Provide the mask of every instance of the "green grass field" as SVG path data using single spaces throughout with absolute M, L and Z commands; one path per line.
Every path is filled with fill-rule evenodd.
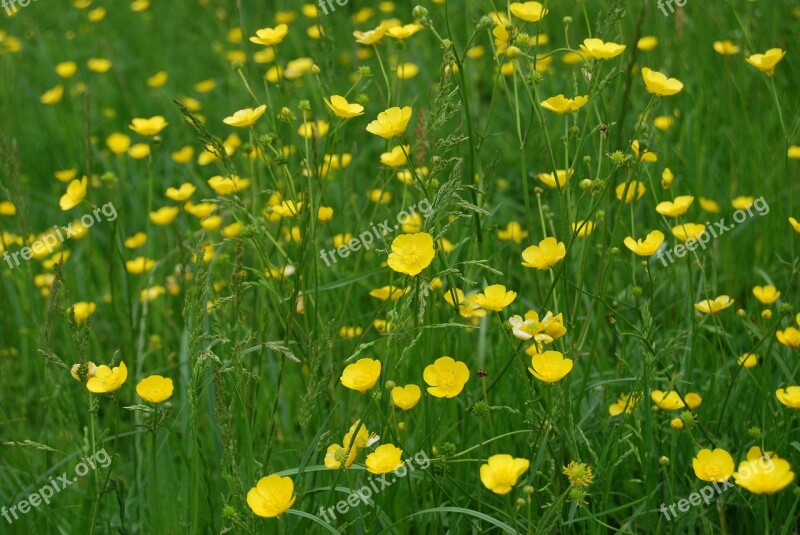
M 74 534 L 351 533 L 355 534 L 598 533 L 800 533 L 800 494 L 795 475 L 800 462 L 800 316 L 796 307 L 800 278 L 800 92 L 800 2 L 603 0 L 510 3 L 482 0 L 302 2 L 241 0 L 4 2 L 0 17 L 0 534 Z

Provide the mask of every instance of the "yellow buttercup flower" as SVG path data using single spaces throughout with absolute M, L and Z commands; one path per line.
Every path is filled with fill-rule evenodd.
M 280 43 L 285 38 L 288 33 L 288 26 L 285 24 L 280 24 L 273 28 L 264 28 L 256 31 L 256 36 L 249 38 L 250 42 L 266 46 L 274 46 Z
M 395 301 L 403 295 L 404 289 L 389 285 L 379 288 L 374 289 L 369 292 L 369 295 L 378 299 L 382 301 L 390 300 Z
M 720 213 L 720 207 L 718 203 L 712 199 L 709 199 L 702 197 L 699 198 L 699 203 L 702 210 L 711 213 Z
M 629 204 L 635 200 L 641 199 L 646 194 L 646 187 L 641 181 L 631 180 L 630 183 L 624 182 L 616 186 L 615 193 L 617 198 L 622 201 L 624 196 L 624 203 Z
M 548 237 L 543 240 L 537 245 L 530 246 L 522 252 L 523 266 L 542 270 L 548 270 L 563 259 L 566 255 L 566 249 L 564 243 L 558 242 L 556 238 L 552 237 Z
M 722 482 L 728 480 L 733 474 L 735 467 L 732 456 L 725 450 L 721 448 L 717 448 L 713 450 L 705 449 L 700 450 L 692 462 L 693 467 L 695 474 L 700 480 L 710 482 Z
M 94 362 L 88 361 L 86 365 L 86 380 L 87 380 L 95 375 L 97 368 Z M 77 381 L 82 381 L 79 373 L 81 364 L 76 362 L 71 368 L 70 372 L 72 377 Z
M 95 72 L 101 74 L 108 72 L 112 67 L 112 63 L 110 60 L 103 58 L 90 58 L 87 62 L 87 66 L 90 71 Z
M 541 102 L 542 108 L 552 111 L 558 114 L 574 113 L 588 102 L 588 96 L 577 96 L 573 99 L 567 98 L 562 94 L 558 95 L 547 99 Z
M 775 68 L 780 61 L 782 60 L 786 53 L 785 51 L 779 48 L 772 48 L 761 54 L 754 54 L 746 58 L 746 62 L 770 76 L 773 76 Z
M 745 210 L 749 207 L 753 205 L 756 197 L 743 195 L 744 196 L 738 196 L 731 201 L 732 205 L 736 209 Z
M 522 229 L 521 225 L 515 221 L 508 222 L 507 228 L 498 230 L 498 238 L 502 241 L 513 241 L 518 244 L 528 237 L 528 232 Z
M 76 74 L 78 67 L 76 63 L 72 61 L 67 61 L 59 63 L 55 66 L 55 72 L 62 78 L 66 79 L 70 78 Z
M 386 35 L 395 39 L 402 40 L 407 39 L 412 36 L 424 27 L 416 23 L 406 24 L 407 25 L 397 26 L 391 27 L 386 30 Z
M 414 276 L 430 265 L 435 255 L 432 235 L 423 232 L 412 234 L 404 234 L 396 237 L 391 244 L 392 251 L 389 255 L 387 263 L 392 270 L 409 275 Z
M 78 302 L 73 305 L 72 309 L 75 319 L 78 324 L 82 324 L 84 322 L 95 312 L 96 308 L 96 304 L 92 302 Z
M 512 291 L 506 291 L 505 286 L 497 284 L 498 285 L 491 285 L 485 288 L 483 293 L 475 295 L 475 301 L 478 306 L 487 310 L 500 311 L 512 303 L 516 300 L 517 293 Z
M 800 409 L 800 386 L 787 386 L 789 387 L 777 389 L 775 394 L 779 402 L 785 406 L 794 409 Z
M 288 510 L 294 503 L 296 499 L 293 482 L 290 477 L 283 477 L 273 474 L 259 480 L 255 487 L 251 488 L 248 492 L 246 498 L 247 503 L 255 515 L 266 518 L 271 518 L 276 517 Z
M 325 99 L 326 104 L 334 113 L 338 118 L 347 119 L 362 115 L 364 112 L 364 108 L 362 105 L 354 103 L 350 103 L 343 97 L 339 95 L 331 95 L 330 100 Z
M 225 196 L 246 190 L 250 185 L 251 180 L 241 178 L 237 175 L 233 175 L 225 177 L 217 175 L 208 180 L 209 185 L 218 195 Z
M 579 48 L 586 54 L 597 60 L 608 60 L 618 56 L 625 50 L 626 46 L 610 42 L 606 43 L 599 39 L 593 38 L 587 38 Z
M 624 245 L 634 253 L 640 256 L 650 256 L 657 252 L 664 240 L 664 234 L 658 230 L 653 230 L 642 240 L 635 240 L 631 237 L 626 237 L 624 240 Z
M 666 131 L 670 129 L 674 123 L 674 117 L 670 116 L 656 116 L 653 121 L 655 127 L 662 131 Z
M 755 367 L 758 363 L 758 355 L 751 353 L 746 353 L 738 358 L 737 363 L 739 366 L 743 366 L 748 369 Z
M 182 183 L 179 188 L 171 187 L 166 190 L 166 196 L 171 200 L 178 202 L 182 202 L 186 201 L 194 194 L 196 190 L 195 186 L 190 183 Z
M 800 233 L 800 222 L 799 222 L 793 217 L 789 217 L 788 219 L 792 227 L 795 232 Z
M 674 180 L 674 176 L 669 168 L 665 168 L 662 173 L 661 184 L 663 189 L 669 189 L 671 185 Z
M 353 35 L 358 43 L 365 46 L 372 46 L 380 42 L 380 41 L 385 35 L 387 29 L 383 26 L 379 26 L 373 30 L 367 31 L 354 31 Z
M 534 377 L 546 383 L 554 383 L 559 381 L 565 377 L 573 368 L 573 360 L 564 357 L 562 353 L 557 351 L 545 351 L 532 356 L 532 367 L 527 369 Z
M 151 259 L 143 257 L 138 257 L 125 263 L 127 272 L 131 274 L 138 275 L 149 271 L 155 266 L 155 262 Z
M 78 171 L 77 169 L 71 168 L 72 169 L 67 169 L 55 171 L 54 175 L 58 181 L 67 183 L 74 179 L 77 175 Z
M 528 459 L 515 458 L 507 454 L 497 454 L 488 458 L 487 463 L 480 466 L 480 478 L 482 483 L 486 488 L 499 495 L 507 495 L 517 483 L 519 479 L 529 468 L 530 463 Z
M 359 448 L 350 445 L 349 449 L 339 444 L 332 444 L 327 449 L 324 461 L 326 468 L 333 470 L 343 468 L 349 468 L 357 458 Z
M 570 228 L 573 233 L 577 232 L 577 237 L 580 238 L 588 236 L 593 232 L 594 227 L 594 223 L 591 221 L 580 220 L 570 224 Z
M 329 123 L 322 120 L 315 121 L 309 121 L 302 123 L 298 129 L 298 133 L 303 139 L 319 138 L 324 137 L 329 130 Z
M 149 214 L 150 220 L 156 225 L 165 226 L 171 224 L 177 217 L 180 211 L 179 207 L 171 206 L 167 207 L 163 207 Z
M 379 113 L 377 119 L 369 123 L 365 130 L 386 139 L 393 137 L 398 137 L 403 134 L 406 130 L 412 114 L 412 108 L 407 106 L 402 108 L 398 107 L 392 107 L 383 112 Z
M 769 305 L 775 302 L 780 296 L 781 292 L 777 290 L 774 286 L 770 285 L 763 286 L 755 286 L 752 291 L 757 300 L 762 304 Z
M 159 375 L 153 375 L 143 379 L 137 384 L 136 389 L 137 394 L 145 401 L 156 404 L 160 403 L 168 399 L 172 396 L 174 388 L 172 379 L 163 377 Z
M 672 411 L 682 409 L 688 406 L 689 409 L 693 410 L 701 405 L 702 401 L 702 397 L 698 394 L 691 392 L 686 394 L 683 401 L 677 391 L 663 392 L 659 390 L 653 390 L 651 393 L 651 400 L 661 409 L 667 411 Z
M 168 77 L 168 73 L 165 71 L 160 71 L 154 75 L 150 77 L 146 81 L 147 85 L 152 88 L 157 88 L 161 87 L 167 83 Z
M 738 54 L 740 50 L 739 47 L 729 40 L 724 40 L 722 41 L 715 41 L 713 44 L 713 49 L 718 53 L 722 55 L 733 55 Z
M 778 330 L 776 333 L 776 337 L 779 343 L 786 346 L 794 349 L 795 348 L 800 347 L 800 330 L 794 327 L 789 327 L 784 330 Z
M 787 150 L 787 157 L 791 159 L 800 159 L 800 146 L 796 145 L 791 145 Z
M 530 1 L 522 3 L 517 2 L 510 4 L 509 8 L 512 14 L 524 21 L 534 23 L 538 22 L 547 14 L 549 10 L 545 9 L 541 3 L 534 1 Z
M 645 52 L 651 51 L 657 47 L 659 42 L 657 37 L 653 36 L 642 36 L 637 42 L 637 48 L 642 51 Z
M 403 465 L 402 456 L 403 450 L 391 444 L 383 444 L 375 449 L 375 451 L 367 456 L 365 463 L 368 472 L 375 474 L 385 474 L 393 471 Z
M 747 460 L 740 463 L 737 471 L 732 475 L 739 485 L 754 494 L 775 494 L 790 485 L 794 479 L 795 475 L 791 470 L 790 462 L 780 458 L 775 454 L 765 454 L 758 446 L 754 446 L 747 452 Z
M 381 373 L 381 364 L 379 360 L 363 358 L 345 367 L 340 378 L 340 382 L 347 388 L 358 391 L 363 394 L 375 385 Z
M 64 86 L 60 84 L 42 94 L 40 98 L 40 102 L 45 105 L 52 105 L 56 104 L 62 100 L 64 92 Z
M 664 201 L 659 203 L 656 207 L 656 211 L 660 214 L 670 217 L 677 217 L 686 213 L 693 202 L 694 196 L 679 196 L 674 199 L 674 201 Z
M 704 314 L 716 314 L 732 305 L 736 301 L 727 295 L 721 295 L 712 300 L 708 298 L 693 305 L 695 309 Z
M 124 244 L 126 248 L 132 249 L 136 249 L 142 247 L 146 243 L 147 239 L 147 234 L 143 232 L 139 232 L 128 238 L 124 240 Z
M 263 114 L 268 106 L 264 105 L 260 105 L 254 109 L 252 108 L 247 108 L 236 111 L 233 115 L 223 119 L 223 122 L 228 125 L 241 128 L 252 126 Z
M 637 159 L 641 159 L 642 162 L 646 163 L 650 163 L 658 161 L 658 155 L 646 148 L 640 157 L 640 146 L 638 140 L 633 140 L 631 146 L 632 149 Z
M 389 167 L 397 168 L 406 165 L 408 161 L 405 154 L 411 150 L 409 145 L 404 146 L 395 146 L 390 150 L 392 151 L 381 154 L 380 159 L 381 163 Z
M 420 387 L 414 384 L 410 384 L 403 387 L 397 386 L 392 389 L 391 394 L 391 398 L 394 405 L 403 410 L 410 410 L 417 405 L 421 398 L 421 391 Z
M 537 173 L 536 178 L 549 187 L 553 189 L 558 188 L 563 190 L 573 173 L 571 169 L 568 173 L 566 170 L 556 170 L 555 177 L 553 173 Z
M 136 118 L 132 119 L 132 124 L 128 127 L 138 134 L 144 136 L 154 136 L 160 133 L 169 124 L 163 116 L 154 116 L 150 118 Z
M 697 240 L 700 235 L 704 232 L 706 228 L 704 224 L 686 223 L 681 224 L 672 228 L 672 234 L 678 239 L 685 242 L 690 239 Z
M 619 396 L 616 402 L 609 405 L 608 410 L 610 416 L 617 416 L 625 412 L 626 414 L 632 412 L 639 400 L 639 396 L 622 393 Z
M 85 175 L 81 180 L 74 180 L 70 182 L 64 195 L 60 198 L 59 205 L 62 211 L 67 211 L 75 207 L 83 201 L 87 193 L 88 184 L 88 180 Z
M 669 78 L 664 74 L 645 67 L 641 71 L 648 92 L 658 96 L 670 96 L 679 93 L 684 87 L 680 81 L 674 78 Z
M 133 145 L 132 145 L 128 152 L 128 156 L 134 159 L 143 159 L 150 155 L 150 145 L 145 143 L 138 143 Z
M 106 140 L 106 146 L 116 155 L 122 155 L 128 152 L 131 145 L 131 137 L 121 133 L 115 132 L 110 135 Z
M 13 202 L 9 201 L 0 201 L 0 215 L 5 216 L 12 216 L 16 214 L 16 207 Z M 0 251 L 3 249 L 0 245 Z
M 469 378 L 470 374 L 469 370 L 463 362 L 455 360 L 448 356 L 444 356 L 437 359 L 433 364 L 429 365 L 424 369 L 423 378 L 428 386 L 427 391 L 433 396 L 439 398 L 451 398 L 457 396 L 463 389 Z
M 86 385 L 87 389 L 93 393 L 108 393 L 116 390 L 127 380 L 127 369 L 124 362 L 120 362 L 118 367 L 110 368 L 106 365 L 98 366 L 93 377 L 88 378 Z

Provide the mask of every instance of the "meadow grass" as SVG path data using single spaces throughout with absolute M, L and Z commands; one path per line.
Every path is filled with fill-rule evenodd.
M 202 0 L 173 2 L 75 0 L 71 3 L 32 2 L 0 26 L 0 411 L 0 533 L 635 533 L 797 533 L 800 495 L 791 470 L 800 464 L 799 390 L 780 390 L 799 384 L 796 227 L 800 148 L 800 75 L 793 45 L 800 41 L 800 8 L 792 2 L 690 1 L 666 15 L 650 0 L 545 2 L 540 22 L 525 21 L 537 6 L 480 0 L 349 2 L 326 13 L 309 3 Z M 678 79 L 683 86 L 672 96 L 655 95 L 645 84 L 645 67 Z M 75 482 L 29 510 L 18 505 L 64 472 Z M 726 231 L 682 255 L 680 232 L 701 235 L 692 223 Z M 770 75 L 744 60 L 776 47 L 787 53 Z M 562 114 L 541 103 L 558 95 L 589 98 L 577 111 Z M 605 61 L 580 46 L 589 37 L 626 47 Z M 93 223 L 50 249 L 42 243 L 88 214 Z M 380 113 L 409 107 L 411 116 L 376 125 Z M 80 474 L 75 466 L 104 454 L 111 460 Z M 344 119 L 331 96 L 344 96 L 356 116 Z M 687 211 L 661 204 L 692 195 Z M 546 252 L 546 237 L 563 245 L 563 254 Z M 362 33 L 376 28 L 382 38 L 373 46 Z M 726 40 L 737 49 L 722 55 L 714 43 Z M 665 238 L 631 245 L 657 229 Z M 286 36 L 258 31 L 288 25 Z M 422 396 L 393 390 L 412 383 Z M 694 499 L 715 483 L 713 497 Z

